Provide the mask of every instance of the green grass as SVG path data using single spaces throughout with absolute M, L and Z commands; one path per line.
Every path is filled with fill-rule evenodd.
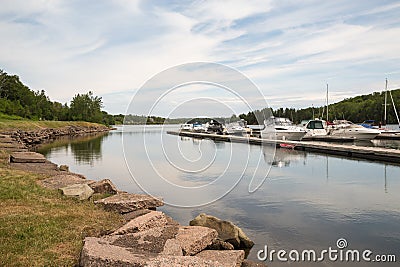
M 38 180 L 44 177 L 39 175 L 11 169 L 3 166 L 0 171 L 0 266 L 72 266 L 77 265 L 84 237 L 89 236 L 98 236 L 115 229 L 123 224 L 123 219 L 119 214 L 108 212 L 94 205 L 92 201 L 80 201 L 63 196 L 56 190 L 45 189 L 37 184 Z
M 95 123 L 86 122 L 78 121 L 80 122 L 74 121 L 36 121 L 24 119 L 16 119 L 6 118 L 0 115 L 0 131 L 24 130 L 38 130 L 46 128 L 60 128 L 68 126 L 82 126 L 86 127 L 95 126 L 100 126 L 105 127 L 104 125 Z

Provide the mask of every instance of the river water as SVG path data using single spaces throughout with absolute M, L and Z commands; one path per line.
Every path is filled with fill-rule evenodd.
M 167 205 L 158 208 L 185 225 L 202 211 L 239 225 L 255 244 L 249 255 L 250 259 L 256 260 L 258 251 L 268 246 L 268 250 L 314 250 L 318 253 L 330 247 L 337 249 L 336 241 L 343 237 L 347 242 L 347 249 L 371 250 L 374 254 L 396 254 L 397 263 L 369 263 L 368 266 L 396 266 L 400 260 L 400 167 L 396 165 L 281 149 L 244 144 L 218 142 L 181 137 L 167 134 L 166 130 L 174 129 L 178 126 L 146 126 L 125 126 L 106 134 L 73 139 L 62 139 L 39 149 L 48 159 L 56 163 L 69 165 L 71 171 L 84 174 L 87 178 L 97 180 L 109 178 L 122 190 L 134 193 L 145 192 L 163 197 Z M 365 266 L 366 262 L 350 263 L 326 259 L 314 266 Z M 279 262 L 276 258 L 268 266 L 309 266 L 311 263 Z

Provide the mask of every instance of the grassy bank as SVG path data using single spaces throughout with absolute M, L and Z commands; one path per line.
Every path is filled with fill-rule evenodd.
M 94 205 L 92 200 L 88 201 L 80 201 L 66 197 L 56 190 L 45 189 L 36 183 L 41 179 L 46 179 L 46 175 L 11 169 L 8 163 L 9 153 L 0 149 L 0 266 L 75 266 L 78 262 L 83 240 L 85 236 L 97 236 L 115 229 L 122 225 L 124 220 L 119 214 L 108 212 Z M 39 127 L 46 125 L 50 127 L 71 125 L 67 122 L 38 122 Z M 26 129 L 34 129 L 36 122 L 25 121 L 17 122 Z M 16 121 L 11 124 L 14 130 Z
M 100 124 L 94 123 L 85 122 L 67 121 L 42 121 L 20 120 L 0 119 L 0 131 L 24 130 L 38 130 L 46 128 L 60 128 L 68 126 L 81 126 L 86 127 L 95 126 L 106 127 Z

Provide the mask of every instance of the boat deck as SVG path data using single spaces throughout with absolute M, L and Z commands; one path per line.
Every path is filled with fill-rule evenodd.
M 202 133 L 171 131 L 167 131 L 168 134 L 175 135 L 197 138 L 208 139 L 219 141 L 242 143 L 247 143 L 257 145 L 275 145 L 279 147 L 290 147 L 297 150 L 316 152 L 343 156 L 348 157 L 394 163 L 400 163 L 400 150 L 387 148 L 362 146 L 347 144 L 330 143 L 317 141 L 294 141 L 272 140 L 265 139 L 254 137 L 246 137 L 238 136 L 222 135 Z

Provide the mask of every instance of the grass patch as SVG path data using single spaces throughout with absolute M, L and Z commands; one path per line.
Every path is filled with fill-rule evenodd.
M 35 121 L 24 119 L 17 119 L 7 118 L 3 116 L 0 116 L 0 131 L 24 130 L 38 130 L 46 128 L 60 128 L 68 126 L 84 126 L 82 127 L 98 126 L 105 127 L 104 125 L 95 123 L 76 121 Z
M 87 236 L 98 236 L 113 230 L 121 226 L 124 220 L 119 214 L 108 212 L 94 205 L 92 201 L 80 201 L 63 196 L 56 190 L 45 189 L 37 184 L 37 180 L 42 179 L 44 176 L 6 168 L 0 166 L 0 266 L 75 266 L 78 262 L 83 238 Z

